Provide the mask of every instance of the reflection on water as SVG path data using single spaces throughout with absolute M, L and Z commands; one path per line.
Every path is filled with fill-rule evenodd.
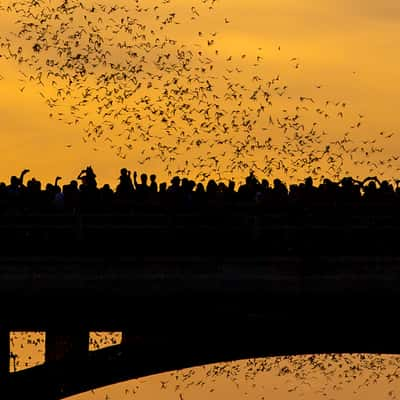
M 134 398 L 138 400 L 169 399 L 189 400 L 220 399 L 257 399 L 262 400 L 273 399 L 280 400 L 287 399 L 328 400 L 400 399 L 400 355 L 359 354 L 322 354 L 320 355 L 290 356 L 250 359 L 218 364 L 214 364 L 165 373 L 128 381 L 70 397 L 67 400 L 121 400 Z

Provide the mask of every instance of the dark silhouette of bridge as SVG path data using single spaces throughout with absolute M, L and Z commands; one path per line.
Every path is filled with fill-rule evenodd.
M 31 397 L 52 400 L 131 378 L 213 362 L 283 354 L 344 352 L 399 353 L 395 327 L 399 301 L 400 254 L 397 242 L 400 229 L 396 212 L 357 213 L 352 207 L 333 213 L 321 213 L 312 209 L 266 213 L 250 208 L 227 213 L 222 210 L 198 213 L 188 212 L 111 214 L 47 214 L 0 216 L 1 263 L 0 298 L 3 304 L 0 320 L 0 395 L 5 398 Z M 9 373 L 9 347 L 8 332 L 20 330 L 46 330 L 46 364 L 16 373 Z M 94 352 L 88 352 L 88 332 L 97 330 L 123 331 L 123 344 Z

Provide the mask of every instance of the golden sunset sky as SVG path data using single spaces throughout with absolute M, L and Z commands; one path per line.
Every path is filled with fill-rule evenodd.
M 363 139 L 377 139 L 377 143 L 385 146 L 384 154 L 397 154 L 400 147 L 400 142 L 396 135 L 384 142 L 378 132 L 397 132 L 399 125 L 397 109 L 399 104 L 398 95 L 400 84 L 399 33 L 400 4 L 395 0 L 371 1 L 326 0 L 322 2 L 286 0 L 259 1 L 218 0 L 211 12 L 204 11 L 199 0 L 193 3 L 201 11 L 201 17 L 192 22 L 189 17 L 191 4 L 181 0 L 173 0 L 171 6 L 184 23 L 178 26 L 174 36 L 189 46 L 197 39 L 197 31 L 217 32 L 216 47 L 224 57 L 230 55 L 240 63 L 240 55 L 245 53 L 250 57 L 262 54 L 263 62 L 257 72 L 268 80 L 280 72 L 282 82 L 287 84 L 293 96 L 314 96 L 321 104 L 327 100 L 345 101 L 350 111 L 349 121 L 359 114 L 364 115 L 362 127 L 357 131 L 357 137 Z M 62 184 L 74 179 L 84 166 L 93 165 L 100 184 L 107 182 L 116 186 L 120 168 L 125 167 L 139 172 L 157 173 L 160 181 L 169 179 L 160 160 L 153 158 L 144 165 L 138 165 L 140 146 L 123 160 L 104 142 L 95 146 L 82 140 L 84 126 L 79 124 L 70 126 L 64 122 L 49 118 L 49 109 L 40 95 L 40 87 L 21 83 L 17 65 L 3 59 L 0 63 L 0 73 L 3 78 L 0 82 L 1 144 L 1 180 L 8 180 L 11 175 L 18 174 L 25 167 L 32 171 L 26 178 L 36 177 L 44 182 L 53 181 L 57 174 L 63 177 Z M 348 172 L 364 176 L 379 175 L 387 170 L 381 165 L 380 170 L 370 172 L 366 169 L 355 170 L 350 168 Z M 0 25 L 2 33 L 14 30 L 11 16 L 3 12 L 4 23 Z M 342 132 L 339 118 L 331 118 L 330 127 Z M 393 166 L 387 177 L 391 179 L 400 163 Z M 249 79 L 244 73 L 237 78 L 245 83 Z M 230 24 L 224 24 L 224 17 L 229 18 Z M 241 179 L 244 175 L 237 172 L 236 176 Z M 295 57 L 299 60 L 295 62 L 289 61 Z M 154 6 L 157 2 L 145 2 Z M 298 61 L 299 68 L 293 68 Z

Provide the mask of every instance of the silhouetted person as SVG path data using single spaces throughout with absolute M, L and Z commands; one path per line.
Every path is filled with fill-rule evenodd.
M 400 201 L 400 180 L 396 180 L 396 182 L 395 180 L 396 186 L 394 190 L 395 190 L 395 197 L 397 202 Z
M 68 185 L 64 185 L 63 187 L 64 199 L 64 206 L 65 210 L 71 212 L 75 214 L 78 210 L 80 206 L 80 192 L 78 187 L 78 183 L 76 180 L 72 180 Z
M 339 201 L 344 205 L 350 205 L 354 204 L 359 201 L 361 197 L 360 188 L 357 182 L 350 177 L 344 177 L 340 182 Z
M 149 205 L 154 209 L 154 207 L 159 207 L 161 203 L 160 198 L 158 191 L 158 185 L 156 181 L 156 175 L 151 173 L 150 178 L 149 193 L 148 197 L 149 201 Z
M 223 208 L 226 201 L 226 197 L 227 187 L 224 182 L 220 182 L 217 186 L 216 197 L 216 205 L 221 208 Z
M 205 208 L 206 204 L 206 194 L 204 186 L 200 181 L 196 186 L 196 188 L 194 194 L 194 204 L 196 208 L 196 209 L 201 210 Z
M 8 206 L 7 185 L 3 182 L 0 182 L 0 213 L 1 213 L 7 210 Z
M 393 187 L 387 180 L 383 180 L 380 185 L 379 190 L 379 195 L 381 200 L 386 204 L 391 204 L 391 203 L 394 199 L 394 191 Z
M 236 200 L 235 183 L 233 180 L 229 180 L 228 185 L 225 192 L 225 197 L 226 207 L 229 209 L 233 209 L 234 205 L 235 207 Z
M 26 211 L 43 211 L 44 205 L 43 197 L 41 191 L 41 182 L 33 178 L 27 182 L 27 186 L 25 190 L 23 195 L 24 201 L 24 207 Z
M 150 188 L 147 183 L 147 174 L 143 173 L 140 175 L 141 181 L 140 185 L 137 181 L 137 172 L 135 171 L 133 176 L 134 178 L 134 183 L 136 199 L 141 203 L 145 203 L 148 199 L 148 195 L 150 190 Z
M 317 195 L 319 200 L 321 204 L 323 204 L 325 208 L 328 207 L 334 207 L 336 204 L 338 196 L 338 187 L 337 183 L 334 182 L 327 178 L 325 178 L 318 188 Z
M 12 176 L 10 179 L 10 185 L 7 186 L 7 195 L 9 202 L 9 207 L 15 212 L 19 212 L 22 205 L 22 199 L 24 188 L 23 181 L 24 177 L 30 170 L 25 168 L 21 173 L 19 178 L 16 176 Z
M 193 190 L 194 187 L 191 182 L 187 178 L 183 178 L 182 181 L 182 194 L 183 206 L 184 210 L 188 211 L 192 209 L 194 205 Z
M 379 184 L 380 183 L 377 177 L 367 177 L 363 182 L 363 187 L 364 193 L 363 200 L 369 205 L 371 205 L 375 203 L 378 203 L 379 199 L 379 194 L 377 184 Z
M 239 187 L 238 194 L 238 198 L 240 202 L 249 203 L 251 203 L 255 201 L 256 189 L 257 184 L 257 180 L 254 175 L 253 172 L 249 172 L 251 173 L 245 178 L 245 184 L 244 184 Z
M 288 191 L 286 186 L 281 180 L 276 178 L 273 182 L 274 186 L 271 192 L 271 204 L 274 208 L 278 209 L 282 209 L 286 207 L 288 203 Z
M 9 192 L 19 192 L 22 187 L 24 186 L 23 183 L 24 176 L 31 170 L 27 169 L 24 169 L 21 173 L 19 178 L 16 176 L 12 176 L 10 179 L 10 185 L 8 186 Z
M 55 211 L 60 212 L 64 210 L 64 195 L 59 186 L 57 185 L 58 186 L 54 186 L 54 192 L 55 192 L 53 200 L 53 207 Z
M 90 165 L 86 169 L 81 171 L 77 178 L 83 182 L 80 186 L 80 201 L 81 209 L 86 212 L 96 212 L 99 207 L 100 207 L 99 198 L 100 197 L 97 188 L 96 175 Z
M 104 184 L 102 188 L 100 189 L 100 193 L 101 211 L 106 212 L 110 212 L 113 210 L 114 202 L 114 193 L 112 189 L 110 188 L 109 184 Z
M 156 176 L 155 174 L 151 174 L 150 177 L 150 190 L 153 194 L 154 193 L 158 191 L 158 186 L 156 180 Z
M 134 190 L 134 189 L 130 173 L 126 168 L 122 168 L 120 171 L 119 183 L 116 189 L 116 193 L 118 197 L 128 200 L 131 196 Z
M 317 187 L 314 186 L 312 177 L 308 177 L 304 179 L 303 194 L 303 201 L 310 205 L 311 207 L 317 200 L 317 195 L 318 191 Z
M 215 200 L 218 186 L 215 180 L 214 179 L 210 179 L 207 184 L 206 188 L 207 196 L 208 200 Z
M 261 207 L 265 207 L 265 206 L 268 201 L 269 193 L 270 191 L 269 184 L 268 180 L 264 178 L 265 179 L 262 179 L 261 183 L 257 184 L 256 187 L 255 199 L 256 203 L 257 204 Z
M 97 187 L 96 176 L 91 166 L 88 166 L 87 168 L 81 171 L 77 178 L 81 180 L 83 185 L 89 189 L 94 189 Z
M 182 206 L 183 202 L 183 194 L 181 184 L 180 186 L 181 181 L 179 177 L 180 176 L 174 176 L 171 180 L 171 184 L 167 189 L 168 208 L 175 211 L 179 209 Z
M 179 176 L 174 176 L 171 180 L 171 184 L 168 188 L 167 191 L 171 193 L 181 192 L 180 191 L 181 189 L 180 184 L 180 180 Z
M 166 211 L 168 207 L 168 201 L 167 184 L 166 182 L 162 182 L 159 187 L 159 202 L 162 209 L 162 210 Z

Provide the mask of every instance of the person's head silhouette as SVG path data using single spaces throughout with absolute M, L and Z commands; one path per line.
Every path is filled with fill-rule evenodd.
M 19 178 L 16 176 L 11 176 L 10 181 L 11 186 L 14 187 L 18 187 L 19 183 Z
M 171 184 L 174 186 L 179 186 L 180 182 L 180 178 L 178 176 L 174 176 L 171 180 Z
M 204 193 L 205 191 L 205 189 L 203 183 L 199 182 L 197 185 L 196 190 L 197 193 Z

